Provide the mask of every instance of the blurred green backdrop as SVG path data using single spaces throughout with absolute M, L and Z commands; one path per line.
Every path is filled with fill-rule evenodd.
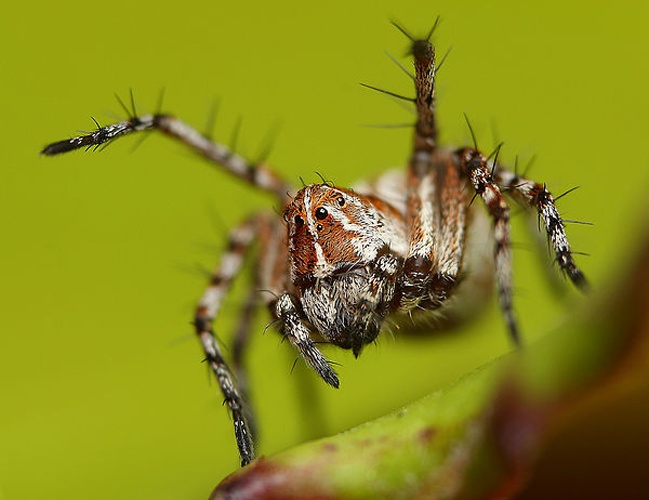
M 405 123 L 411 116 L 388 98 L 360 88 L 359 81 L 406 93 L 411 83 L 383 52 L 402 57 L 408 42 L 387 21 L 395 17 L 414 33 L 425 34 L 439 14 L 443 19 L 434 39 L 440 53 L 454 47 L 438 77 L 439 115 L 444 142 L 466 143 L 468 136 L 462 113 L 467 112 L 485 151 L 503 139 L 505 160 L 538 158 L 530 174 L 557 193 L 579 184 L 581 189 L 560 201 L 564 217 L 592 221 L 596 225 L 569 227 L 574 248 L 592 254 L 578 259 L 596 287 L 616 270 L 634 238 L 633 229 L 649 183 L 646 137 L 648 45 L 646 35 L 647 3 L 626 1 L 616 3 L 477 1 L 182 2 L 12 3 L 4 6 L 0 26 L 2 59 L 0 136 L 4 147 L 0 173 L 2 235 L 0 305 L 0 499 L 65 498 L 205 498 L 215 484 L 238 465 L 230 422 L 204 366 L 188 321 L 206 280 L 199 269 L 213 267 L 228 227 L 259 206 L 274 209 L 269 200 L 210 167 L 167 139 L 154 135 L 134 151 L 138 139 L 122 140 L 97 155 L 81 152 L 51 159 L 37 156 L 42 145 L 93 127 L 90 114 L 106 124 L 122 113 L 112 94 L 126 95 L 133 88 L 140 111 L 153 110 L 161 88 L 166 90 L 164 109 L 202 128 L 213 100 L 220 101 L 216 136 L 227 142 L 238 116 L 243 118 L 239 151 L 254 157 L 270 129 L 282 124 L 270 161 L 288 178 L 317 181 L 316 171 L 342 185 L 404 163 L 410 146 L 408 130 L 368 128 L 361 125 Z M 336 392 L 315 381 L 311 388 L 321 400 L 324 430 L 301 416 L 298 396 L 300 366 L 291 374 L 294 353 L 272 332 L 261 335 L 269 317 L 260 314 L 250 356 L 252 387 L 262 431 L 261 452 L 272 453 L 302 441 L 309 435 L 343 430 L 405 404 L 509 349 L 502 317 L 493 303 L 478 321 L 457 334 L 422 340 L 386 335 L 356 362 L 349 353 L 330 350 L 328 355 L 341 363 L 342 388 Z M 536 257 L 522 217 L 517 218 L 516 304 L 526 339 L 538 337 L 583 300 L 576 292 L 555 295 L 544 275 L 547 264 Z M 237 291 L 229 300 L 217 325 L 221 337 L 227 340 L 242 298 Z

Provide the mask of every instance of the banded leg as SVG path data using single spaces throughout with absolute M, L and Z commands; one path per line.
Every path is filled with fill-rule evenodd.
M 433 152 L 436 147 L 436 139 L 437 133 L 434 114 L 435 96 L 434 92 L 435 62 L 434 48 L 428 40 L 413 40 L 412 50 L 414 58 L 417 120 L 413 140 L 413 151 L 409 162 L 408 173 L 408 191 L 407 222 L 410 228 L 419 228 L 429 226 L 434 222 L 428 219 L 432 212 L 430 190 L 432 189 L 430 175 L 433 168 Z M 433 239 L 429 233 L 414 236 L 409 254 L 413 257 L 423 256 L 428 257 L 432 253 Z
M 235 276 L 240 272 L 247 250 L 253 241 L 255 235 L 256 219 L 251 218 L 230 232 L 228 249 L 210 279 L 210 283 L 202 296 L 196 309 L 194 325 L 208 363 L 215 375 L 224 398 L 224 402 L 228 407 L 232 415 L 236 440 L 242 467 L 254 459 L 254 440 L 248 407 L 238 384 L 223 356 L 218 342 L 214 334 L 212 324 L 220 309 Z
M 436 72 L 434 47 L 429 40 L 436 26 L 437 22 L 425 40 L 412 40 L 412 52 L 415 69 L 415 84 L 416 96 L 415 100 L 417 115 L 417 120 L 415 128 L 415 141 L 414 148 L 415 154 L 419 151 L 431 151 L 436 148 L 437 136 L 437 129 L 435 113 L 435 76 Z
M 437 132 L 435 113 L 435 55 L 433 45 L 427 40 L 413 40 L 412 51 L 414 58 L 417 120 L 414 133 L 413 148 L 408 171 L 408 195 L 406 219 L 410 232 L 410 246 L 405 263 L 401 287 L 402 291 L 401 308 L 406 309 L 414 307 L 432 308 L 439 307 L 455 284 L 461 268 L 465 235 L 467 200 L 457 169 L 449 154 L 436 148 Z
M 566 233 L 563 221 L 555 205 L 554 198 L 545 186 L 519 176 L 512 172 L 498 168 L 495 173 L 495 180 L 518 202 L 524 206 L 535 208 L 542 221 L 557 261 L 561 269 L 577 287 L 583 290 L 588 289 L 588 283 L 583 273 L 577 266 L 574 260 Z
M 241 312 L 241 316 L 234 335 L 232 345 L 232 370 L 238 384 L 239 391 L 244 402 L 250 402 L 248 379 L 245 358 L 246 353 L 249 343 L 251 331 L 259 304 L 259 288 L 256 276 L 249 290 L 245 303 Z M 255 413 L 251 404 L 247 404 L 247 411 L 249 430 L 255 441 L 258 441 L 258 428 L 256 424 Z
M 220 143 L 214 142 L 184 122 L 168 114 L 150 114 L 141 116 L 132 116 L 127 120 L 102 127 L 97 124 L 97 129 L 93 132 L 50 144 L 42 150 L 41 154 L 49 156 L 56 155 L 79 149 L 96 149 L 100 146 L 125 135 L 143 131 L 158 130 L 180 141 L 211 162 L 220 166 L 236 177 L 261 189 L 275 194 L 279 200 L 284 201 L 292 187 L 283 180 L 264 163 L 255 164 L 247 160 Z
M 413 150 L 409 163 L 407 178 L 408 199 L 407 204 L 406 222 L 409 229 L 410 247 L 405 261 L 401 288 L 402 292 L 401 307 L 406 310 L 419 306 L 426 289 L 432 268 L 440 222 L 434 201 L 435 197 L 435 187 L 432 154 L 436 144 L 436 133 L 434 109 L 434 86 L 435 68 L 434 49 L 431 43 L 426 40 L 411 40 L 415 71 L 414 79 L 416 95 L 415 99 L 417 118 L 413 140 Z
M 495 259 L 497 287 L 500 305 L 503 311 L 510 334 L 516 345 L 520 345 L 520 339 L 513 309 L 512 298 L 512 272 L 509 212 L 509 207 L 497 184 L 493 179 L 488 158 L 473 148 L 466 148 L 457 152 L 457 161 L 462 171 L 473 187 L 477 196 L 481 198 L 487 209 L 493 221 L 495 244 Z
M 315 342 L 310 337 L 310 331 L 305 325 L 301 317 L 295 304 L 295 299 L 290 294 L 285 292 L 280 295 L 276 303 L 276 315 L 281 323 L 281 330 L 284 335 L 298 351 L 310 367 L 328 384 L 335 388 L 339 388 L 339 380 L 337 374 L 330 365 L 329 361 L 324 357 L 317 347 Z
M 415 103 L 417 119 L 414 125 L 413 150 L 409 162 L 407 177 L 407 189 L 406 222 L 409 233 L 410 247 L 403 268 L 403 276 L 400 283 L 401 296 L 399 308 L 406 310 L 425 305 L 419 303 L 425 295 L 432 269 L 439 226 L 439 216 L 435 206 L 433 153 L 437 145 L 437 128 L 435 114 L 435 50 L 429 40 L 437 24 L 437 20 L 426 39 L 416 39 L 397 23 L 392 23 L 410 40 L 415 72 L 413 80 L 415 85 L 415 98 L 411 99 L 388 93 Z

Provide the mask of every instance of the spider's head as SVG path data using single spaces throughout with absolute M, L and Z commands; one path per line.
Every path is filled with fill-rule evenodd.
M 403 220 L 395 209 L 384 202 L 325 184 L 313 184 L 300 190 L 283 213 L 288 226 L 289 255 L 292 280 L 306 317 L 324 338 L 343 348 L 351 348 L 357 356 L 362 347 L 376 338 L 394 292 L 395 276 L 401 264 L 407 242 Z

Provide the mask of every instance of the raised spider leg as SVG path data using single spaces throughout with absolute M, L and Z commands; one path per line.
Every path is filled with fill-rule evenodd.
M 567 238 L 563 221 L 555 205 L 555 200 L 545 186 L 521 177 L 515 173 L 498 167 L 494 174 L 495 180 L 519 203 L 525 207 L 535 208 L 542 221 L 559 266 L 577 287 L 583 290 L 588 289 L 588 283 L 584 275 L 574 261 L 570 245 Z
M 494 257 L 495 263 L 497 288 L 500 305 L 503 311 L 510 334 L 516 345 L 520 345 L 520 338 L 513 309 L 512 298 L 512 276 L 509 207 L 498 185 L 493 178 L 488 158 L 478 151 L 472 148 L 466 148 L 457 152 L 458 157 L 457 161 L 464 174 L 468 178 L 476 193 L 483 201 L 493 221 L 495 245 Z
M 433 45 L 426 40 L 412 40 L 412 53 L 414 58 L 417 119 L 413 141 L 413 150 L 408 167 L 408 196 L 406 220 L 409 228 L 410 240 L 408 255 L 405 262 L 401 284 L 402 293 L 400 306 L 406 310 L 414 307 L 429 308 L 439 307 L 455 284 L 461 268 L 465 235 L 467 201 L 458 170 L 451 156 L 436 148 L 437 130 L 435 115 L 435 54 Z
M 78 149 L 94 149 L 119 137 L 133 133 L 151 130 L 158 130 L 180 141 L 210 161 L 222 167 L 236 177 L 261 189 L 275 194 L 279 200 L 284 201 L 292 187 L 282 179 L 265 164 L 255 164 L 247 160 L 220 143 L 214 142 L 184 122 L 168 114 L 151 114 L 140 116 L 132 116 L 128 120 L 98 128 L 93 132 L 50 144 L 40 152 L 44 155 L 56 155 Z
M 228 250 L 223 256 L 219 264 L 210 278 L 210 282 L 196 308 L 194 325 L 208 363 L 215 375 L 224 398 L 224 402 L 231 411 L 236 439 L 242 467 L 254 459 L 254 436 L 252 431 L 251 414 L 247 403 L 237 382 L 223 356 L 218 342 L 214 334 L 212 324 L 235 277 L 241 270 L 248 249 L 254 240 L 257 223 L 257 218 L 253 218 L 247 220 L 232 231 L 229 236 Z
M 412 53 L 414 57 L 417 121 L 415 127 L 413 150 L 409 163 L 407 178 L 407 186 L 408 192 L 406 221 L 409 232 L 410 245 L 403 272 L 401 307 L 408 309 L 418 306 L 425 291 L 433 264 L 436 236 L 439 231 L 439 215 L 434 206 L 434 174 L 432 160 L 432 154 L 436 145 L 436 130 L 434 124 L 434 95 L 435 57 L 433 45 L 426 40 L 412 40 Z

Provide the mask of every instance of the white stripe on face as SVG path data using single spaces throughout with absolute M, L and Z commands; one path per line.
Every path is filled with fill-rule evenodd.
M 312 215 L 312 210 L 311 189 L 307 188 L 304 194 L 304 202 L 306 221 L 305 221 L 313 238 L 313 243 L 316 256 L 316 262 L 314 272 L 314 277 L 321 278 L 327 276 L 333 269 L 335 267 L 326 260 L 322 247 L 318 241 L 318 237 L 317 224 Z

